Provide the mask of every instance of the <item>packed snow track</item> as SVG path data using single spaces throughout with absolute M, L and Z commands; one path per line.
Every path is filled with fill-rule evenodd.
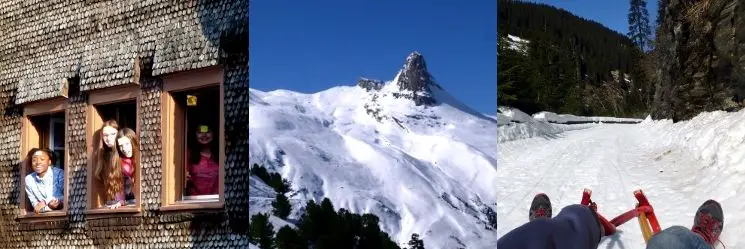
M 745 201 L 738 192 L 742 191 L 745 173 L 743 155 L 745 151 L 745 110 L 737 113 L 714 112 L 702 114 L 690 121 L 673 124 L 669 121 L 646 121 L 640 124 L 599 125 L 593 128 L 563 132 L 551 138 L 537 137 L 500 143 L 498 149 L 497 192 L 498 236 L 502 236 L 511 230 L 527 222 L 529 205 L 535 193 L 544 192 L 550 197 L 555 215 L 565 206 L 580 203 L 583 188 L 593 189 L 593 201 L 597 203 L 599 212 L 610 219 L 634 207 L 636 201 L 632 193 L 636 189 L 643 189 L 654 208 L 663 229 L 675 225 L 691 227 L 696 208 L 709 198 L 721 202 L 725 213 L 723 232 L 720 239 L 728 248 L 744 248 L 745 242 L 742 238 Z M 645 244 L 638 223 L 633 219 L 619 227 L 617 233 L 602 240 L 599 248 L 644 248 Z

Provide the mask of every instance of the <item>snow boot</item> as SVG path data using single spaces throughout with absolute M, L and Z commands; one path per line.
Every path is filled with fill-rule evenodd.
M 693 226 L 691 230 L 695 233 L 699 234 L 708 244 L 714 247 L 719 238 L 723 228 L 723 211 L 720 204 L 713 200 L 706 200 L 698 209 L 696 213 Z
M 534 198 L 531 204 L 530 208 L 529 217 L 529 221 L 532 221 L 538 218 L 552 218 L 552 210 L 550 200 L 547 195 L 543 193 L 538 193 Z

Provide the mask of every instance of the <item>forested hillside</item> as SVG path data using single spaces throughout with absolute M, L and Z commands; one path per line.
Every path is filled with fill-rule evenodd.
M 603 115 L 620 117 L 645 116 L 649 111 L 654 92 L 654 85 L 650 83 L 643 68 L 647 64 L 644 53 L 627 37 L 611 30 L 598 23 L 578 17 L 566 11 L 548 5 L 517 1 L 499 0 L 498 7 L 498 104 L 515 107 L 529 113 L 548 111 L 581 115 Z

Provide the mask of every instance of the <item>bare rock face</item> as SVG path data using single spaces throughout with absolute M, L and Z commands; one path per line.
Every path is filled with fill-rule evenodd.
M 402 69 L 400 69 L 394 81 L 389 83 L 388 85 L 384 82 L 377 80 L 362 78 L 358 81 L 357 86 L 362 88 L 371 93 L 371 98 L 364 106 L 366 112 L 380 122 L 384 120 L 392 120 L 400 124 L 402 121 L 395 117 L 388 116 L 384 110 L 386 108 L 379 103 L 379 99 L 384 98 L 391 97 L 405 101 L 411 101 L 417 106 L 432 106 L 438 103 L 432 91 L 434 89 L 444 90 L 434 81 L 434 79 L 428 71 L 423 56 L 417 52 L 413 52 L 407 57 Z M 426 118 L 439 119 L 436 117 L 432 117 L 419 115 L 404 115 L 408 118 L 419 120 Z
M 399 72 L 396 83 L 399 88 L 399 92 L 393 94 L 398 98 L 406 98 L 414 101 L 417 106 L 424 105 L 434 105 L 436 101 L 432 94 L 432 88 L 435 87 L 441 90 L 440 86 L 435 83 L 433 77 L 427 70 L 426 62 L 421 54 L 417 52 L 412 52 L 406 59 L 406 61 L 403 67 Z
M 745 96 L 745 0 L 716 0 L 700 1 L 678 0 L 663 0 L 660 9 L 660 25 L 657 32 L 658 72 L 659 79 L 653 104 L 652 117 L 656 119 L 672 119 L 676 122 L 689 119 L 704 111 L 726 110 L 730 111 L 739 109 L 743 106 L 742 100 Z
M 369 92 L 370 91 L 376 91 L 381 90 L 384 85 L 384 82 L 379 80 L 365 78 L 363 77 L 358 80 L 357 85 L 357 86 L 361 87 L 365 89 Z

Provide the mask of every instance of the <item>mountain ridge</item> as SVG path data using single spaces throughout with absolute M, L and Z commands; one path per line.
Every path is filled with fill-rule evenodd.
M 497 140 L 482 134 L 496 134 L 496 120 L 483 115 L 473 115 L 456 105 L 457 101 L 442 88 L 430 87 L 428 92 L 436 102 L 430 105 L 413 99 L 396 97 L 391 93 L 408 91 L 422 85 L 411 85 L 402 90 L 395 79 L 380 85 L 381 81 L 371 81 L 370 88 L 358 85 L 336 87 L 310 94 L 281 90 L 266 92 L 250 89 L 249 134 L 249 164 L 262 164 L 271 172 L 277 172 L 292 183 L 291 202 L 296 206 L 288 219 L 297 219 L 306 201 L 329 198 L 337 208 L 344 208 L 357 213 L 373 213 L 380 218 L 381 226 L 396 242 L 405 243 L 413 232 L 421 234 L 428 248 L 451 248 L 456 247 L 479 248 L 493 246 L 496 242 L 495 190 Z M 266 211 L 271 198 L 248 196 L 254 212 Z M 254 182 L 249 184 L 250 193 L 264 195 L 263 187 Z M 380 119 L 369 113 L 366 106 L 377 108 Z M 381 89 L 373 90 L 379 84 Z

